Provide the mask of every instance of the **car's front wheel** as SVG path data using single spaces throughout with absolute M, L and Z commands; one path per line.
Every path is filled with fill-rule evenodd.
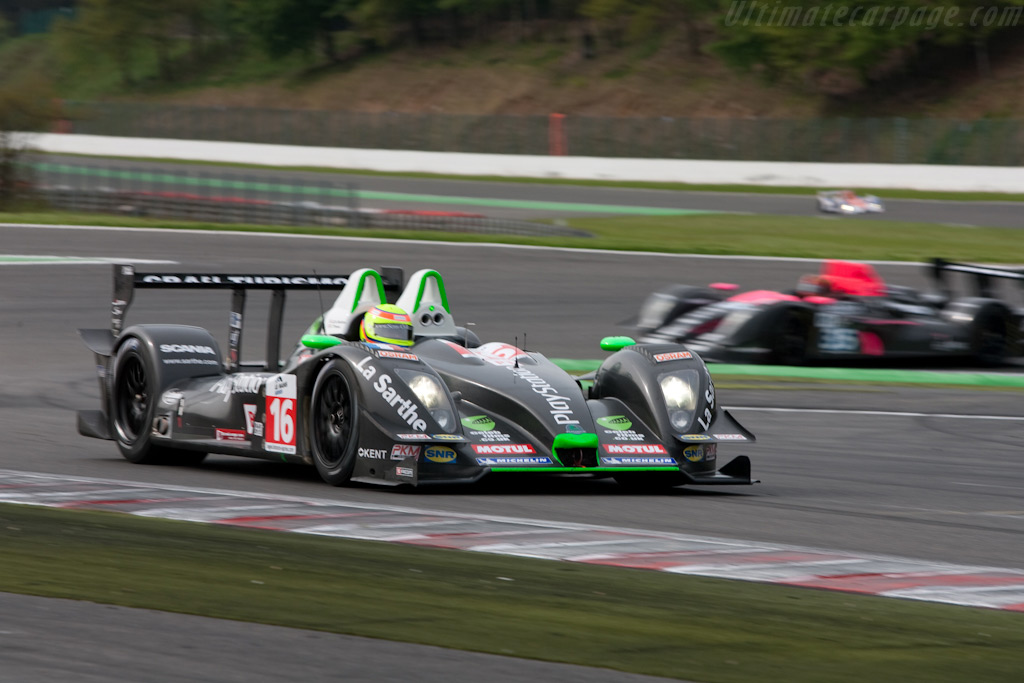
M 355 465 L 358 427 L 358 400 L 351 380 L 345 371 L 344 361 L 336 360 L 328 363 L 321 371 L 314 385 L 311 405 L 310 420 L 311 449 L 315 465 L 321 477 L 329 484 L 339 486 L 349 482 Z

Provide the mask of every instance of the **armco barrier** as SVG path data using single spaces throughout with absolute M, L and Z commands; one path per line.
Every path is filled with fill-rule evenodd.
M 458 175 L 626 181 L 670 182 L 699 184 L 906 189 L 931 191 L 1024 193 L 1024 167 L 1000 167 L 893 164 L 846 164 L 579 157 L 567 156 L 481 154 L 292 146 L 245 143 L 134 138 L 82 135 L 43 134 L 32 137 L 32 145 L 41 152 L 223 162 L 275 166 L 296 166 L 393 172 L 416 172 Z

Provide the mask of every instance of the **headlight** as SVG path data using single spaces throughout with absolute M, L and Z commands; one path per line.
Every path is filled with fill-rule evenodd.
M 698 381 L 698 374 L 693 368 L 663 375 L 658 379 L 666 405 L 671 425 L 676 430 L 683 431 L 689 428 L 693 418 L 697 402 L 697 396 L 696 385 Z
M 454 424 L 453 414 L 444 389 L 436 378 L 430 375 L 409 370 L 399 369 L 398 373 L 414 393 L 420 402 L 443 430 L 449 430 Z

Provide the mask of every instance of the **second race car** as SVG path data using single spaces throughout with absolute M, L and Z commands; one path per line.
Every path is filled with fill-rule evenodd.
M 826 259 L 819 274 L 803 276 L 795 289 L 788 291 L 760 290 L 736 292 L 733 285 L 717 283 L 703 287 L 679 285 L 652 293 L 641 305 L 636 332 L 643 343 L 682 343 L 708 360 L 723 362 L 754 362 L 790 365 L 826 361 L 955 357 L 993 366 L 1021 353 L 1021 327 L 1024 311 L 995 296 L 992 280 L 1013 280 L 1024 286 L 1024 271 L 956 263 L 937 259 L 926 268 L 939 287 L 930 293 L 886 284 L 870 264 Z M 975 290 L 966 296 L 955 295 L 948 282 L 952 273 L 969 274 Z
M 611 476 L 625 486 L 664 487 L 685 484 L 752 484 L 749 458 L 741 455 L 719 468 L 718 444 L 748 443 L 755 440 L 721 405 L 708 369 L 697 354 L 676 343 L 635 344 L 626 338 L 606 338 L 601 347 L 613 352 L 587 382 L 562 370 L 541 354 L 498 342 L 480 344 L 474 335 L 455 325 L 441 276 L 429 268 L 415 273 L 403 288 L 401 269 L 362 269 L 345 276 L 237 275 L 186 273 L 136 273 L 131 266 L 115 266 L 112 329 L 80 331 L 96 357 L 100 389 L 100 409 L 79 412 L 78 427 L 81 434 L 114 441 L 124 458 L 137 463 L 195 463 L 214 453 L 311 464 L 329 484 L 340 485 L 354 481 L 389 485 L 473 482 L 491 474 L 564 473 Z M 210 331 L 194 326 L 157 324 L 123 326 L 136 288 L 217 289 L 232 291 L 226 355 Z M 309 329 L 283 364 L 279 350 L 285 289 L 342 289 L 333 306 Z M 240 362 L 246 292 L 252 289 L 272 290 L 265 362 L 250 364 Z M 391 300 L 412 317 L 409 346 L 360 342 L 359 328 L 364 312 Z

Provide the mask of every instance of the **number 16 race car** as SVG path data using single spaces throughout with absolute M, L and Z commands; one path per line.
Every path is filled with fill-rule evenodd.
M 651 294 L 642 305 L 638 319 L 638 334 L 644 343 L 682 343 L 708 360 L 727 362 L 763 362 L 790 365 L 826 361 L 955 357 L 994 366 L 1021 352 L 1021 329 L 1024 311 L 996 297 L 992 281 L 1008 279 L 1024 286 L 1024 271 L 935 260 L 926 268 L 937 284 L 936 292 L 922 292 L 906 287 L 887 285 L 869 264 L 836 260 L 824 261 L 820 273 L 803 276 L 792 291 L 756 290 L 735 293 L 735 285 L 717 282 L 706 287 L 676 286 Z M 974 291 L 967 295 L 955 295 L 948 281 L 954 272 L 970 276 Z
M 353 481 L 390 485 L 474 482 L 490 474 L 541 473 L 582 473 L 613 477 L 626 487 L 659 488 L 685 484 L 752 484 L 749 459 L 741 454 L 719 469 L 718 444 L 754 441 L 754 437 L 720 406 L 710 374 L 698 355 L 675 343 L 638 344 L 624 337 L 607 337 L 601 346 L 612 353 L 588 381 L 570 375 L 538 353 L 502 343 L 481 344 L 474 334 L 454 325 L 442 277 L 434 270 L 419 270 L 403 288 L 404 273 L 399 268 L 361 269 L 347 276 L 237 275 L 135 272 L 132 266 L 115 265 L 111 329 L 79 331 L 87 346 L 95 353 L 102 408 L 78 413 L 78 429 L 82 435 L 115 441 L 124 458 L 137 463 L 197 463 L 212 453 L 312 464 L 326 482 L 339 486 Z M 123 327 L 136 288 L 219 289 L 232 291 L 225 356 L 208 330 L 186 325 L 149 324 Z M 335 302 L 311 327 L 285 361 L 279 360 L 285 290 L 341 290 Z M 366 309 L 391 300 L 412 315 L 415 344 L 406 348 L 358 342 L 359 324 Z M 272 291 L 265 363 L 240 363 L 246 292 L 256 289 Z

